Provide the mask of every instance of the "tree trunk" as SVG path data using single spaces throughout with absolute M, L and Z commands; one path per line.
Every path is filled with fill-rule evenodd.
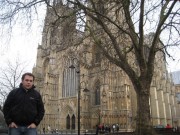
M 137 113 L 136 126 L 137 124 L 136 131 L 136 135 L 156 135 L 156 134 L 153 128 L 150 115 L 150 111 L 149 96 L 150 98 L 149 90 L 145 89 L 141 89 L 143 90 L 138 90 L 142 92 L 137 93 Z

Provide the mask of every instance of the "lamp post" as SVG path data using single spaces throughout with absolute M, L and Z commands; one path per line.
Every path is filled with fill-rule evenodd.
M 78 122 L 78 135 L 80 135 L 80 99 L 81 93 L 80 80 L 80 71 L 79 70 L 75 72 L 78 74 L 78 97 L 77 95 L 78 103 L 78 118 L 77 116 Z M 84 88 L 83 92 L 87 92 L 90 91 L 86 88 Z M 69 67 L 69 68 L 74 69 L 76 68 L 74 67 L 76 66 L 72 65 L 70 66 Z

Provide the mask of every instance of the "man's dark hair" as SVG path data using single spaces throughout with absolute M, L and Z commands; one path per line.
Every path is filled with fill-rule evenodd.
M 21 80 L 25 80 L 24 79 L 26 75 L 34 77 L 33 78 L 33 82 L 35 78 L 35 76 L 31 73 L 24 73 L 22 76 Z

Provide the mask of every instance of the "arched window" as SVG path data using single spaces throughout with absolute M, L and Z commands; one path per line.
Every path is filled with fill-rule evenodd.
M 70 61 L 69 59 L 67 68 L 64 69 L 63 76 L 63 84 L 62 97 L 71 97 L 76 96 L 77 91 L 78 89 L 79 77 L 80 77 L 78 73 L 76 72 L 80 69 L 78 68 L 70 68 L 70 67 L 73 63 L 71 59 Z M 77 66 L 76 67 L 78 66 L 74 64 L 73 66 Z
M 95 105 L 100 105 L 100 81 L 98 80 L 95 85 Z
M 73 113 L 72 120 L 72 129 L 75 129 L 75 117 Z
M 70 117 L 68 113 L 68 116 L 66 118 L 66 129 L 70 129 Z
M 45 77 L 46 73 L 48 73 L 48 69 L 49 61 L 50 61 L 48 57 L 44 62 L 43 65 L 43 74 Z

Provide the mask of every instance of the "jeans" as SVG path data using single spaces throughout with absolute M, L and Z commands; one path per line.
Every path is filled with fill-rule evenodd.
M 28 128 L 25 126 L 18 126 L 18 128 L 9 128 L 9 130 L 8 135 L 37 135 L 37 131 L 36 128 Z

